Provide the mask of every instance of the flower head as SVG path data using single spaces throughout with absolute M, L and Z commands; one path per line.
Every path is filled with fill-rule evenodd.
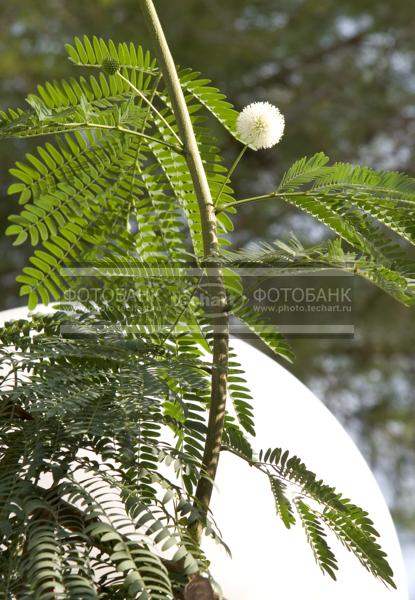
M 268 102 L 255 102 L 245 107 L 239 115 L 237 121 L 237 130 L 243 142 L 252 146 L 256 149 L 267 148 L 271 148 L 279 142 L 283 134 L 285 125 L 285 121 L 284 117 L 278 108 Z
M 109 75 L 115 75 L 119 69 L 120 67 L 118 60 L 111 58 L 105 58 L 102 63 L 102 67 L 104 71 L 105 72 Z

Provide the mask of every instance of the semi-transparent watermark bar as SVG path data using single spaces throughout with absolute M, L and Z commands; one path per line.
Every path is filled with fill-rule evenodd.
M 140 265 L 124 263 L 118 266 L 82 266 L 64 270 L 63 274 L 67 280 L 72 277 L 74 285 L 65 292 L 64 301 L 76 305 L 126 307 L 129 318 L 128 329 L 137 333 L 163 333 L 174 327 L 179 331 L 181 326 L 191 328 L 193 334 L 198 334 L 198 326 L 192 326 L 189 314 L 208 313 L 211 334 L 220 333 L 223 327 L 223 317 L 225 313 L 231 315 L 231 334 L 250 339 L 256 333 L 280 333 L 286 337 L 351 338 L 354 334 L 353 305 L 353 271 L 311 266 L 296 268 L 279 265 L 255 267 L 227 267 L 222 269 L 226 292 L 220 291 L 212 276 L 217 274 L 217 268 L 201 268 L 196 265 L 153 263 Z

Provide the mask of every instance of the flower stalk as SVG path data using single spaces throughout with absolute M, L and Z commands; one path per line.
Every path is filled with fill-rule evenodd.
M 234 172 L 245 153 L 249 146 L 248 145 L 244 145 L 242 149 L 236 158 L 229 171 L 228 172 L 227 176 L 224 181 L 217 196 L 215 200 L 215 206 L 219 205 L 219 201 L 224 190 L 226 186 L 229 182 Z

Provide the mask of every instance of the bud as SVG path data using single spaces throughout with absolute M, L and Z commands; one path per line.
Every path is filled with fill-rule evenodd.
M 120 65 L 118 60 L 111 58 L 105 58 L 102 63 L 102 67 L 103 71 L 109 75 L 115 75 L 119 69 Z

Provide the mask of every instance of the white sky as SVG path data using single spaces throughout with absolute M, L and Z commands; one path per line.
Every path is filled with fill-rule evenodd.
M 408 594 L 403 562 L 395 530 L 385 502 L 374 478 L 354 443 L 339 423 L 320 401 L 296 378 L 270 358 L 243 342 L 235 339 L 234 343 L 240 361 L 246 371 L 247 380 L 254 397 L 257 428 L 256 448 L 281 447 L 291 450 L 300 456 L 305 464 L 321 477 L 368 511 L 382 537 L 380 542 L 389 556 L 399 591 L 391 591 L 365 571 L 356 558 L 330 536 L 329 541 L 339 559 L 340 567 L 337 583 L 322 574 L 315 562 L 300 525 L 287 531 L 276 515 L 272 496 L 265 477 L 229 454 L 222 454 L 217 481 L 218 490 L 215 495 L 212 508 L 225 539 L 233 552 L 233 560 L 228 559 L 223 551 L 209 541 L 205 544 L 211 551 L 213 573 L 221 584 L 227 600 L 296 600 L 300 599 L 313 600 L 351 600 L 408 600 Z

